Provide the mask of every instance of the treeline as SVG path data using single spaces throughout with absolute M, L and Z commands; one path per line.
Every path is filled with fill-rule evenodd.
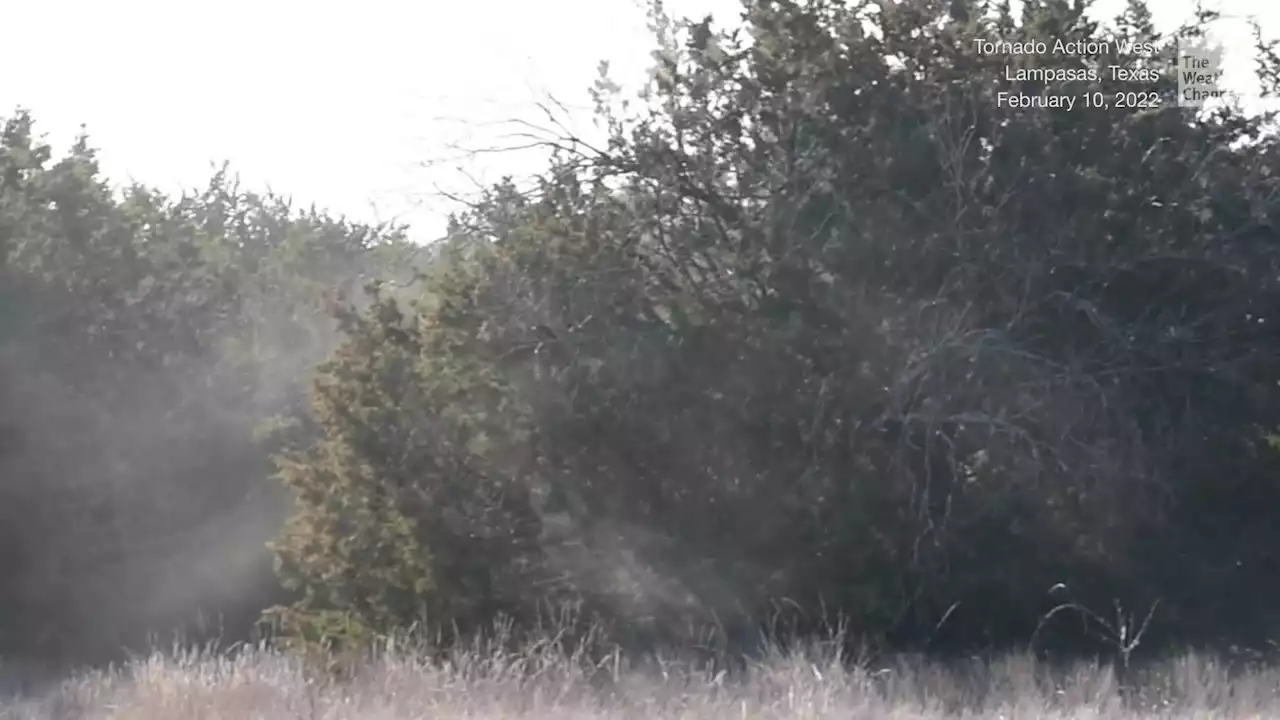
M 242 192 L 224 172 L 214 176 L 206 189 L 173 199 L 138 185 L 114 193 L 100 173 L 91 148 L 83 137 L 57 161 L 26 112 L 4 121 L 0 157 L 0 580 L 0 652 L 58 661 L 105 657 L 184 625 L 194 630 L 200 616 L 240 626 L 255 619 L 265 603 L 281 600 L 266 545 L 287 512 L 287 496 L 271 481 L 270 453 L 283 436 L 268 433 L 273 418 L 289 418 L 305 407 L 309 372 L 338 342 L 336 323 L 325 313 L 323 295 L 360 288 L 364 277 L 402 263 L 413 250 L 393 229 L 365 228 L 312 211 L 296 212 L 281 198 Z
M 1172 52 L 1153 58 L 1005 57 L 975 54 L 973 40 L 1156 40 L 1141 2 L 1105 29 L 1063 0 L 1007 5 L 919 0 L 879 5 L 749 0 L 739 30 L 672 20 L 654 7 L 655 67 L 639 107 L 625 104 L 605 75 L 594 89 L 606 144 L 547 134 L 555 158 L 532 191 L 504 182 L 452 221 L 449 236 L 416 267 L 395 232 L 363 228 L 237 191 L 218 176 L 207 193 L 171 201 L 138 187 L 118 198 L 105 189 L 83 144 L 52 167 L 23 116 L 9 123 L 1 156 L 0 235 L 4 256 L 2 491 L 5 619 L 123 617 L 149 602 L 187 609 L 211 584 L 163 584 L 160 557 L 190 571 L 200 557 L 262 607 L 274 602 L 258 548 L 270 536 L 284 595 L 270 616 L 295 633 L 374 633 L 412 625 L 465 634 L 504 616 L 532 625 L 546 609 L 570 601 L 632 642 L 691 642 L 704 626 L 748 645 L 763 623 L 808 633 L 839 617 L 859 640 L 935 652 L 1027 644 L 1089 651 L 1119 632 L 1113 602 L 1140 621 L 1156 607 L 1144 644 L 1259 647 L 1280 640 L 1280 448 L 1280 242 L 1280 156 L 1268 116 L 1177 107 Z M 1134 88 L 1109 78 L 1061 89 L 1004 81 L 1005 64 L 1117 64 L 1161 71 L 1161 108 L 1011 109 L 997 103 L 998 92 L 1118 92 Z M 316 307 L 314 287 L 358 286 L 421 267 L 418 289 L 374 283 L 363 307 Z M 1259 42 L 1258 73 L 1269 92 L 1280 74 L 1276 53 Z M 294 420 L 264 442 L 252 431 L 274 415 Z M 222 516 L 235 522 L 199 535 L 203 520 Z M 1102 616 L 1051 610 L 1071 601 Z M 254 515 L 284 493 L 294 504 Z M 109 549 L 121 568 L 90 557 Z M 36 623 L 6 623 L 29 636 Z

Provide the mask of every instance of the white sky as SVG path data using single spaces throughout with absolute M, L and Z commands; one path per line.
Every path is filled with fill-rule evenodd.
M 39 127 L 60 150 L 84 123 L 109 175 L 118 180 L 131 179 L 170 190 L 203 185 L 213 165 L 227 159 L 248 187 L 273 189 L 360 220 L 409 221 L 415 238 L 429 240 L 441 234 L 449 204 L 434 194 L 435 185 L 454 191 L 474 188 L 448 159 L 458 154 L 451 146 L 481 147 L 501 143 L 499 121 L 515 118 L 541 120 L 534 104 L 546 91 L 583 110 L 599 59 L 610 59 L 615 77 L 632 90 L 647 67 L 650 42 L 642 7 L 634 0 L 433 0 L 364 0 L 358 3 L 323 0 L 221 0 L 214 2 L 159 0 L 0 0 L 6 60 L 0 72 L 0 118 L 20 106 L 32 110 Z M 540 164 L 527 154 L 465 161 L 468 174 L 484 182 L 536 172 Z M 1218 7 L 1237 16 L 1258 16 L 1266 28 L 1280 29 L 1280 0 L 1221 0 Z M 725 23 L 737 18 L 737 0 L 667 0 L 668 9 L 693 16 L 712 11 Z M 1175 24 L 1190 15 L 1189 0 L 1150 0 L 1159 24 Z M 1248 36 L 1237 21 L 1223 36 L 1229 48 L 1248 47 Z M 1124 0 L 1101 0 L 1098 14 L 1109 19 Z M 1248 73 L 1247 57 L 1239 55 L 1229 71 Z

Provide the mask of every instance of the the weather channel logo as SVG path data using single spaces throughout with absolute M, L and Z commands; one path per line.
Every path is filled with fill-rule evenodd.
M 1227 91 L 1223 85 L 1222 50 L 1221 45 L 1210 45 L 1201 38 L 1184 38 L 1179 40 L 1176 61 L 1176 71 L 1178 82 L 1178 105 L 1184 107 L 1202 107 L 1209 101 L 1226 97 Z

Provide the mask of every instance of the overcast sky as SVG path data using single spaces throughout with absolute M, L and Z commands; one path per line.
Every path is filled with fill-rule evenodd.
M 416 238 L 427 240 L 440 235 L 449 205 L 434 194 L 433 185 L 456 191 L 471 187 L 458 171 L 452 146 L 479 147 L 496 144 L 509 127 L 497 124 L 511 118 L 539 119 L 534 102 L 548 92 L 584 108 L 599 59 L 610 59 L 617 78 L 633 89 L 645 71 L 651 46 L 642 7 L 634 0 L 467 0 L 364 0 L 360 2 L 249 0 L 206 2 L 159 0 L 0 0 L 7 68 L 0 75 L 0 118 L 20 107 L 32 110 L 40 127 L 61 150 L 84 123 L 110 177 L 174 190 L 203 184 L 215 162 L 229 161 L 249 187 L 274 189 L 361 220 L 409 221 Z M 499 155 L 465 161 L 469 174 L 484 182 L 537 170 L 533 159 Z M 1267 28 L 1280 29 L 1280 0 L 1225 0 L 1218 6 L 1238 16 L 1257 16 Z M 737 0 L 668 0 L 667 7 L 680 13 L 736 19 Z M 1191 1 L 1152 0 L 1159 24 L 1168 26 L 1189 17 Z M 1223 29 L 1228 46 L 1248 49 L 1244 25 L 1235 21 Z M 1110 18 L 1123 0 L 1099 1 L 1099 15 Z M 1247 75 L 1247 56 L 1237 55 L 1228 70 Z

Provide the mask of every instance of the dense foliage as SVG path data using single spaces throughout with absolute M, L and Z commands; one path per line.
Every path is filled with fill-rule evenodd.
M 557 157 L 531 194 L 504 183 L 456 220 L 417 305 L 387 300 L 348 322 L 349 340 L 325 368 L 315 390 L 320 440 L 287 456 L 283 476 L 301 500 L 278 549 L 284 578 L 304 594 L 294 614 L 347 619 L 377 630 L 417 621 L 465 629 L 501 610 L 528 618 L 544 600 L 574 596 L 602 614 L 669 637 L 696 623 L 717 623 L 732 636 L 779 615 L 802 631 L 839 614 L 858 636 L 913 647 L 968 648 L 1028 642 L 1049 610 L 1065 598 L 1109 613 L 1113 601 L 1138 612 L 1160 603 L 1149 638 L 1170 642 L 1263 644 L 1278 637 L 1279 455 L 1268 439 L 1280 424 L 1278 147 L 1263 118 L 1230 108 L 1201 112 L 1176 107 L 1171 44 L 1156 58 L 979 55 L 972 39 L 1157 40 L 1144 6 L 1135 2 L 1111 29 L 1098 26 L 1066 0 L 1027 2 L 1017 17 L 1005 6 L 919 0 L 890 3 L 747 1 L 740 30 L 671 21 L 655 7 L 656 65 L 639 110 L 628 109 L 603 75 L 596 93 L 606 146 L 548 135 Z M 1015 109 L 998 105 L 1007 65 L 1084 67 L 1114 63 L 1160 69 L 1161 108 Z M 1037 636 L 1064 647 L 1088 647 L 1099 631 L 1056 619 Z M 1105 72 L 1071 90 L 1134 90 Z M 1258 62 L 1265 79 L 1276 57 L 1262 44 Z
M 0 153 L 0 573 L 0 652 L 80 661 L 194 621 L 198 614 L 224 615 L 227 625 L 251 623 L 263 606 L 279 599 L 265 542 L 277 530 L 287 510 L 283 493 L 269 483 L 271 446 L 255 434 L 269 418 L 304 405 L 310 371 L 337 341 L 335 323 L 324 314 L 319 291 L 349 291 L 410 247 L 393 235 L 312 212 L 294 213 L 282 199 L 243 192 L 223 172 L 215 175 L 205 190 L 174 199 L 137 185 L 114 193 L 99 173 L 92 148 L 83 137 L 56 162 L 27 113 L 4 121 Z
M 741 28 L 672 20 L 654 5 L 655 67 L 639 105 L 627 104 L 603 72 L 594 94 L 605 143 L 547 134 L 554 158 L 532 190 L 505 181 L 453 220 L 447 240 L 423 253 L 392 229 L 364 227 L 240 190 L 221 172 L 204 191 L 173 199 L 139 186 L 113 193 L 83 139 L 56 163 L 24 113 L 7 121 L 0 147 L 0 573 L 0 652 L 56 654 L 117 646 L 208 611 L 270 614 L 296 633 L 364 635 L 416 624 L 437 633 L 470 632 L 504 615 L 530 625 L 548 608 L 570 601 L 635 642 L 692 641 L 707 624 L 720 627 L 719 641 L 749 644 L 765 623 L 805 633 L 842 617 L 854 638 L 901 647 L 964 651 L 1031 642 L 1071 650 L 1094 649 L 1121 629 L 1055 606 L 1144 612 L 1158 603 L 1146 645 L 1280 642 L 1280 452 L 1273 440 L 1280 423 L 1280 148 L 1267 116 L 1176 107 L 1171 44 L 1157 57 L 981 55 L 972 40 L 1159 40 L 1138 1 L 1110 28 L 1088 20 L 1083 2 L 1028 0 L 1016 16 L 1005 3 L 745 0 Z M 1046 88 L 1006 78 L 1005 66 L 1099 68 L 1111 63 L 1158 70 L 1161 108 L 1007 108 L 1000 92 Z M 1107 73 L 1046 92 L 1134 90 Z M 1280 78 L 1275 52 L 1259 43 L 1259 77 Z M 263 422 L 282 416 L 284 431 L 262 437 Z M 270 579 L 270 538 L 281 589 Z

